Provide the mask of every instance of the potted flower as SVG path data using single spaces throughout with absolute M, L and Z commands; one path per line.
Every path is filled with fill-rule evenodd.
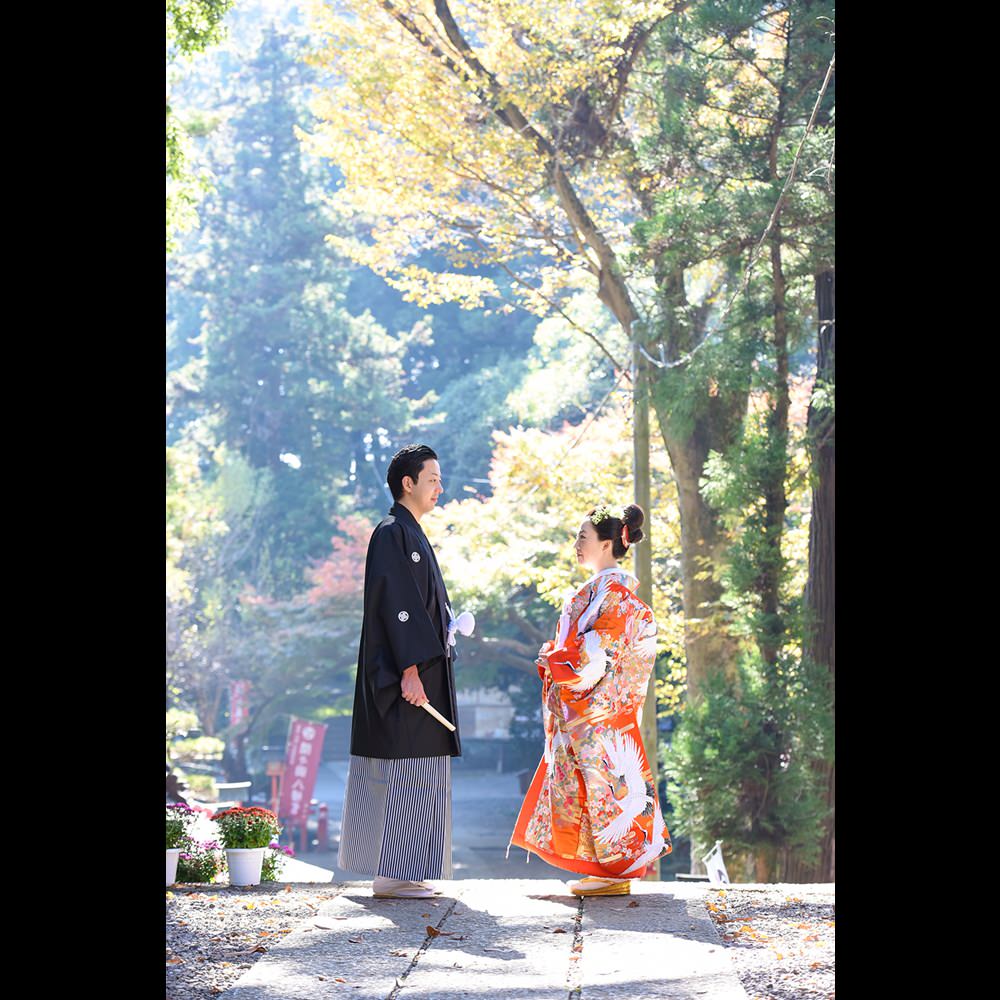
M 187 830 L 195 818 L 195 811 L 185 803 L 172 803 L 166 805 L 166 886 L 175 883 L 179 856 L 180 852 L 187 842 Z
M 272 839 L 276 839 L 281 830 L 275 812 L 258 806 L 229 808 L 216 813 L 212 818 L 218 825 L 223 846 L 226 852 L 231 885 L 256 885 L 260 883 L 264 855 Z
M 286 857 L 294 857 L 294 850 L 289 846 L 280 845 L 276 840 L 272 840 L 264 857 L 262 868 L 261 881 L 276 881 L 283 868 Z
M 179 856 L 176 878 L 176 882 L 209 883 L 214 881 L 217 875 L 225 869 L 226 861 L 218 843 L 214 840 L 198 841 L 188 836 Z

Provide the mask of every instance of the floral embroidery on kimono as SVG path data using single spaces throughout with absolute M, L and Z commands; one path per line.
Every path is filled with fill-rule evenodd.
M 648 681 L 653 667 L 657 629 L 651 608 L 633 593 L 639 580 L 624 570 L 613 568 L 594 575 L 565 604 L 553 639 L 543 644 L 536 662 L 543 686 L 544 752 L 517 819 L 511 841 L 557 867 L 584 874 L 620 877 L 641 877 L 652 862 L 673 850 L 657 798 L 639 728 Z

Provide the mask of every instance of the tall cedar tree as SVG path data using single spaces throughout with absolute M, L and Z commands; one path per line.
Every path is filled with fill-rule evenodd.
M 405 395 L 402 363 L 408 337 L 391 337 L 367 314 L 354 318 L 342 306 L 347 276 L 323 241 L 328 225 L 313 193 L 315 180 L 304 168 L 294 131 L 309 74 L 288 38 L 271 28 L 237 79 L 236 91 L 242 106 L 230 123 L 233 162 L 217 165 L 217 191 L 205 204 L 203 232 L 207 262 L 192 277 L 187 287 L 205 296 L 204 373 L 200 407 L 217 415 L 219 438 L 244 456 L 253 468 L 269 470 L 274 494 L 258 515 L 264 526 L 261 544 L 247 555 L 246 577 L 258 591 L 286 598 L 300 588 L 308 562 L 328 553 L 335 505 L 376 510 L 384 506 L 384 489 L 375 477 L 354 476 L 352 493 L 351 469 L 364 461 L 367 445 L 380 427 L 407 428 L 413 403 Z

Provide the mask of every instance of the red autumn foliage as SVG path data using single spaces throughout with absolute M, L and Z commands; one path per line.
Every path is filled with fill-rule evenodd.
M 354 515 L 336 519 L 335 524 L 339 533 L 331 538 L 332 552 L 327 558 L 305 571 L 306 580 L 313 585 L 306 593 L 306 600 L 311 604 L 318 604 L 333 598 L 361 594 L 363 587 L 363 573 L 369 540 L 375 525 L 366 518 Z

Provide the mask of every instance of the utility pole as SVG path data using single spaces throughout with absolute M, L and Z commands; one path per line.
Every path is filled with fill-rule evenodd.
M 633 433 L 633 468 L 635 501 L 643 510 L 645 517 L 643 527 L 644 537 L 642 543 L 634 547 L 634 573 L 639 580 L 637 596 L 652 608 L 653 604 L 652 569 L 652 523 L 649 452 L 649 381 L 646 371 L 646 363 L 639 349 L 638 338 L 632 339 Z M 654 668 L 650 675 L 640 728 L 641 736 L 650 767 L 654 788 L 658 787 L 657 718 Z M 644 879 L 652 881 L 660 880 L 658 860 Z

